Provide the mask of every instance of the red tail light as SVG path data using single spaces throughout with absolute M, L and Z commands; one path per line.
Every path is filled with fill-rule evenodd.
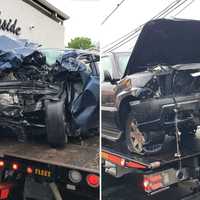
M 12 164 L 12 169 L 15 171 L 19 170 L 19 164 L 15 163 Z
M 3 160 L 0 160 L 0 168 L 4 167 L 5 163 Z
M 27 170 L 27 174 L 33 174 L 33 168 L 31 167 L 27 167 L 27 168 L 26 172 Z
M 4 200 L 8 199 L 11 187 L 11 185 L 9 184 L 0 184 L 0 200 Z
M 99 187 L 99 176 L 92 174 L 91 174 L 87 176 L 87 182 L 90 187 L 95 187 L 93 188 Z
M 144 189 L 146 192 L 150 192 L 161 188 L 164 186 L 162 182 L 162 176 L 158 174 L 154 175 L 148 176 L 146 176 L 143 181 L 143 185 Z

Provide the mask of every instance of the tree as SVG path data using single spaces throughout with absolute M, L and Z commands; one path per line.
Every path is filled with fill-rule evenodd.
M 86 37 L 74 37 L 76 38 L 72 39 L 71 40 L 68 44 L 68 48 L 81 49 L 88 49 L 94 47 L 94 45 L 92 43 L 91 39 Z

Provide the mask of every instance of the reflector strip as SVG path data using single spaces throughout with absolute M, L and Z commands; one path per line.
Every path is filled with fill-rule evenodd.
M 146 166 L 136 162 L 128 161 L 126 163 L 126 160 L 118 156 L 114 155 L 104 152 L 101 153 L 102 158 L 113 163 L 123 167 L 126 167 L 138 169 L 145 169 L 148 167 Z
M 117 156 L 110 154 L 103 152 L 105 153 L 100 154 L 102 155 L 102 159 L 103 158 L 106 160 L 110 161 L 115 164 L 122 166 L 125 166 L 125 160 L 123 159 L 118 156 Z
M 146 169 L 146 166 L 140 164 L 135 162 L 127 162 L 126 165 L 127 167 L 139 169 Z

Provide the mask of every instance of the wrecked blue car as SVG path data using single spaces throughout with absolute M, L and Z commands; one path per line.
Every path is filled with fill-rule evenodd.
M 91 133 L 98 133 L 99 109 L 99 68 L 98 70 L 99 55 L 89 52 L 78 50 L 41 49 L 35 44 L 20 40 L 14 40 L 1 35 L 0 40 L 0 127 L 8 128 L 17 135 L 19 141 L 25 141 L 29 136 L 35 133 L 45 134 L 50 145 L 54 147 L 64 146 L 67 141 L 69 136 L 86 136 Z

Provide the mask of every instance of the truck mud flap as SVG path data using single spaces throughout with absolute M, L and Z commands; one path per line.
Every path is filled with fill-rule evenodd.
M 66 128 L 65 120 L 64 107 L 64 102 L 62 101 L 58 101 L 60 102 L 50 102 L 46 103 L 46 123 L 47 139 L 49 144 L 53 147 L 63 147 L 67 141 Z
M 24 193 L 24 200 L 30 199 L 41 200 L 55 200 L 54 196 L 51 190 L 51 189 L 48 184 L 44 184 L 35 182 L 32 178 L 27 178 L 25 182 Z

